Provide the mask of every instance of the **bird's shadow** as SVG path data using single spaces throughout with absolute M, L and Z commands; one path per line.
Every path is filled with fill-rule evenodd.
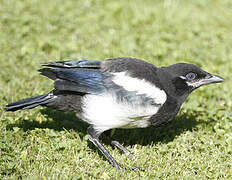
M 130 146 L 135 144 L 139 144 L 145 146 L 149 144 L 155 144 L 159 142 L 163 143 L 167 143 L 174 140 L 177 136 L 181 135 L 184 131 L 192 131 L 198 124 L 205 123 L 211 123 L 208 121 L 197 121 L 196 118 L 202 111 L 192 111 L 192 110 L 184 114 L 179 115 L 174 120 L 167 124 L 163 125 L 159 127 L 155 127 L 131 129 L 118 129 L 110 139 L 110 131 L 106 131 L 101 137 L 102 141 L 107 144 L 110 143 L 111 139 L 116 140 L 122 144 L 126 146 Z M 20 123 L 11 124 L 7 126 L 7 129 L 12 129 L 16 127 L 23 129 L 23 131 L 29 131 L 38 128 L 46 128 L 53 129 L 57 131 L 63 131 L 64 129 L 69 130 L 73 130 L 78 133 L 81 139 L 86 135 L 86 131 L 89 125 L 82 121 L 78 120 L 74 113 L 65 113 L 47 108 L 40 110 L 44 117 L 51 119 L 51 121 L 44 121 L 46 122 L 32 121 L 24 120 Z M 101 157 L 102 155 L 95 147 L 90 141 L 87 145 L 93 150 L 98 152 Z
M 78 132 L 80 137 L 83 138 L 86 134 L 86 130 L 88 126 L 88 124 L 80 120 L 76 117 L 75 113 L 57 111 L 49 108 L 45 108 L 40 110 L 41 114 L 47 119 L 50 119 L 45 121 L 32 120 L 24 119 L 18 123 L 10 124 L 5 128 L 10 129 L 14 130 L 13 129 L 14 127 L 18 127 L 24 131 L 28 131 L 33 130 L 37 128 L 41 128 L 41 129 L 45 128 L 52 129 L 56 131 L 63 131 L 64 129 L 69 130 L 73 130 L 76 132 Z
M 177 137 L 183 133 L 187 131 L 192 131 L 196 129 L 197 125 L 204 123 L 212 123 L 208 121 L 198 120 L 196 120 L 196 117 L 203 112 L 197 111 L 191 111 L 186 114 L 182 114 L 177 116 L 175 119 L 170 122 L 166 124 L 164 124 L 158 127 L 153 127 L 134 129 L 124 130 L 126 129 L 118 129 L 114 134 L 112 138 L 123 144 L 127 146 L 129 145 L 139 144 L 145 146 L 149 144 L 155 144 L 159 142 L 163 143 L 167 143 L 174 140 Z

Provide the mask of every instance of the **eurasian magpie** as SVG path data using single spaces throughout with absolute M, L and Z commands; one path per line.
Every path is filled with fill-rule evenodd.
M 46 68 L 38 69 L 42 75 L 46 76 L 54 81 L 54 89 L 47 94 L 20 100 L 16 102 L 11 103 L 6 106 L 6 111 L 15 111 L 21 109 L 30 109 L 40 105 L 45 106 L 64 111 L 74 111 L 78 117 L 90 125 L 87 130 L 89 136 L 89 140 L 100 150 L 113 166 L 119 169 L 122 168 L 116 160 L 109 153 L 99 140 L 99 136 L 105 131 L 117 128 L 145 128 L 149 126 L 158 126 L 166 123 L 175 118 L 182 104 L 192 91 L 203 85 L 222 82 L 223 78 L 216 76 L 204 71 L 199 67 L 193 64 L 181 63 L 174 64 L 167 67 L 162 67 L 158 68 L 151 64 L 135 58 L 116 58 L 103 61 L 91 60 L 78 60 L 51 62 L 42 64 Z M 117 141 L 112 141 L 112 144 L 116 146 L 127 154 L 131 153 Z

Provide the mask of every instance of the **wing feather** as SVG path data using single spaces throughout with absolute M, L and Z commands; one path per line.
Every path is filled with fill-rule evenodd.
M 69 60 L 67 61 L 60 61 L 54 62 L 42 63 L 42 66 L 52 67 L 67 68 L 87 68 L 100 69 L 100 65 L 102 62 L 103 61 L 93 60 Z
M 53 68 L 43 68 L 38 71 L 43 75 L 46 76 L 51 79 L 55 81 L 54 82 L 55 89 L 65 91 L 70 91 L 86 93 L 97 94 L 103 91 L 105 88 L 102 81 L 102 73 L 100 70 L 100 62 L 102 61 L 87 61 L 83 60 L 85 61 L 74 61 L 54 62 L 46 63 L 42 64 L 45 66 L 52 67 Z

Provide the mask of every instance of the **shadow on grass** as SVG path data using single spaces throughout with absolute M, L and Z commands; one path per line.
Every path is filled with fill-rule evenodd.
M 88 127 L 88 124 L 84 122 L 79 120 L 76 116 L 75 113 L 69 113 L 58 111 L 49 108 L 45 108 L 40 110 L 44 117 L 51 120 L 42 121 L 42 122 L 37 121 L 33 120 L 32 121 L 28 120 L 24 120 L 20 123 L 11 124 L 7 126 L 7 129 L 13 129 L 14 127 L 18 127 L 22 129 L 25 131 L 33 130 L 37 128 L 46 128 L 53 129 L 57 131 L 63 131 L 64 129 L 68 130 L 72 130 L 71 129 L 78 133 L 82 139 L 85 136 L 87 127 Z
M 130 145 L 139 144 L 145 146 L 149 144 L 161 142 L 163 143 L 167 143 L 174 140 L 174 138 L 186 131 L 192 131 L 198 124 L 205 123 L 210 123 L 207 121 L 196 121 L 196 117 L 203 113 L 199 111 L 191 111 L 176 117 L 176 119 L 167 124 L 163 125 L 159 127 L 139 128 L 135 129 L 118 129 L 111 138 L 109 138 L 110 131 L 105 132 L 101 137 L 102 141 L 107 144 L 110 144 L 110 139 L 116 140 L 122 144 L 126 146 Z M 21 123 L 8 125 L 7 129 L 13 129 L 13 127 L 17 127 L 21 128 L 25 131 L 32 130 L 36 128 L 48 128 L 53 129 L 57 131 L 61 131 L 65 129 L 68 130 L 73 130 L 79 134 L 80 138 L 82 138 L 86 135 L 86 131 L 88 126 L 89 125 L 79 120 L 75 115 L 75 113 L 65 113 L 47 108 L 41 110 L 41 113 L 46 117 L 52 119 L 51 121 L 40 122 L 36 121 L 31 121 L 25 120 Z M 88 146 L 95 151 L 97 151 L 100 156 L 102 155 L 91 142 L 88 142 Z
M 162 125 L 158 127 L 154 127 L 134 129 L 125 130 L 123 129 L 118 129 L 115 133 L 112 138 L 116 140 L 125 145 L 131 145 L 138 144 L 143 145 L 145 146 L 149 144 L 161 142 L 163 143 L 167 143 L 174 140 L 175 138 L 176 137 L 180 135 L 186 131 L 192 131 L 197 128 L 195 127 L 199 124 L 205 123 L 209 123 L 210 122 L 202 121 L 197 121 L 196 118 L 202 112 L 195 111 L 191 111 L 191 112 L 177 116 L 174 120 L 166 124 Z

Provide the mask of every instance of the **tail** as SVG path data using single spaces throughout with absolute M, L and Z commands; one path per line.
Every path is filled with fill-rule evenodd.
M 6 111 L 15 111 L 21 109 L 30 109 L 36 107 L 40 105 L 44 105 L 48 103 L 52 100 L 54 96 L 52 92 L 44 95 L 42 95 L 33 97 L 24 99 L 11 103 L 8 104 L 5 108 Z

